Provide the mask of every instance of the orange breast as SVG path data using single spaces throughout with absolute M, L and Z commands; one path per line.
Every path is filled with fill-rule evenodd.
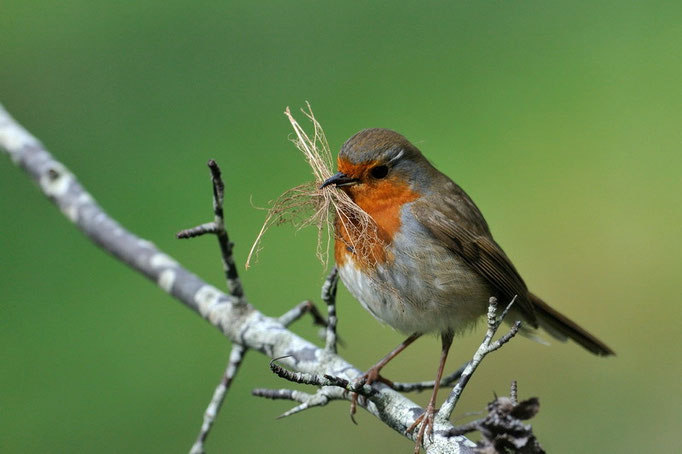
M 354 228 L 346 228 L 337 220 L 336 227 L 337 240 L 335 244 L 335 257 L 338 264 L 343 265 L 355 252 L 348 245 L 366 241 L 374 241 L 369 245 L 363 243 L 363 249 L 369 251 L 370 260 L 358 260 L 358 266 L 370 266 L 375 263 L 381 263 L 392 259 L 386 250 L 386 246 L 390 244 L 401 226 L 400 213 L 404 205 L 417 199 L 419 195 L 411 189 L 407 183 L 396 177 L 390 176 L 384 179 L 378 179 L 365 178 L 364 169 L 371 169 L 371 165 L 365 164 L 357 168 L 351 169 L 340 161 L 339 169 L 346 174 L 360 179 L 361 183 L 356 185 L 342 187 L 356 204 L 374 220 L 377 230 L 376 239 L 372 240 L 362 237 L 358 238 L 360 229 Z

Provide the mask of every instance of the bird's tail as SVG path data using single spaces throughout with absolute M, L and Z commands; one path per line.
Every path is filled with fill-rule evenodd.
M 601 356 L 615 355 L 615 352 L 597 338 L 586 331 L 577 324 L 551 307 L 541 299 L 530 292 L 529 297 L 533 304 L 540 327 L 546 330 L 552 336 L 562 341 L 566 341 L 569 338 L 576 342 L 592 353 Z

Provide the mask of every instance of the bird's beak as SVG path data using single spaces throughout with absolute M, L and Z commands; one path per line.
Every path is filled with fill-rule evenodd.
M 352 185 L 357 183 L 358 181 L 357 179 L 349 177 L 342 172 L 338 172 L 329 178 L 321 185 L 319 189 L 321 189 L 333 184 L 337 187 Z

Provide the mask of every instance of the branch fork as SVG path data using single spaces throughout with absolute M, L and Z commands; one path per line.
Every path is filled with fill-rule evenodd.
M 515 301 L 516 297 L 508 304 L 499 317 L 496 316 L 498 303 L 495 297 L 489 298 L 489 305 L 487 315 L 487 327 L 486 334 L 481 344 L 473 356 L 472 360 L 467 364 L 462 372 L 458 382 L 452 390 L 450 394 L 435 416 L 435 424 L 442 424 L 448 421 L 466 385 L 473 374 L 486 355 L 497 350 L 512 339 L 518 332 L 521 326 L 521 322 L 517 321 L 513 323 L 510 331 L 505 334 L 497 340 L 493 341 L 495 335 L 499 328 Z

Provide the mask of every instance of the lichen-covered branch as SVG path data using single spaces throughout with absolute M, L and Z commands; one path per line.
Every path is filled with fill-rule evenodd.
M 311 394 L 296 390 L 284 389 L 256 389 L 252 390 L 252 394 L 258 397 L 262 397 L 275 400 L 289 400 L 298 402 L 300 404 L 280 415 L 278 419 L 293 415 L 309 408 L 324 406 L 331 401 L 344 399 L 344 392 L 341 388 L 325 387 L 318 390 L 315 394 Z M 455 435 L 454 431 L 452 434 Z
M 517 321 L 513 324 L 510 331 L 494 342 L 492 340 L 496 333 L 504 318 L 513 304 L 516 298 L 513 299 L 498 318 L 496 314 L 497 308 L 497 299 L 492 297 L 489 302 L 489 306 L 487 316 L 487 323 L 488 327 L 484 339 L 482 343 L 475 353 L 472 359 L 465 367 L 457 383 L 444 403 L 441 407 L 436 416 L 436 421 L 448 421 L 466 385 L 478 366 L 482 361 L 486 355 L 498 349 L 516 335 L 520 328 L 521 322 Z
M 41 143 L 24 129 L 0 106 L 0 148 L 37 183 L 43 192 L 81 232 L 101 248 L 157 284 L 163 290 L 200 315 L 236 344 L 262 353 L 271 358 L 284 357 L 281 361 L 286 368 L 300 372 L 321 375 L 329 375 L 353 381 L 362 373 L 338 355 L 319 347 L 289 331 L 276 319 L 264 315 L 239 297 L 227 294 L 208 284 L 157 248 L 154 244 L 131 233 L 109 216 L 103 210 L 66 167 L 52 157 Z M 412 401 L 382 383 L 374 384 L 375 393 L 362 404 L 364 408 L 400 434 L 412 439 L 412 434 L 406 434 L 406 430 L 423 410 Z M 442 421 L 434 429 L 434 436 L 429 446 L 429 452 L 454 453 L 469 453 L 474 445 L 464 437 L 449 432 L 455 428 L 447 421 Z M 346 391 L 338 387 L 325 387 L 333 398 L 344 398 Z
M 276 358 L 269 364 L 272 372 L 284 379 L 294 383 L 305 384 L 323 387 L 326 386 L 336 386 L 350 392 L 354 392 L 367 397 L 374 395 L 377 392 L 371 386 L 366 384 L 361 380 L 350 381 L 344 378 L 327 374 L 320 375 L 302 372 L 293 372 L 275 363 L 282 358 Z
M 247 350 L 242 346 L 238 344 L 234 344 L 232 348 L 227 367 L 219 384 L 215 390 L 212 398 L 205 412 L 203 422 L 198 436 L 196 441 L 190 450 L 190 454 L 201 454 L 205 453 L 204 444 L 221 407 L 227 392 L 238 371 Z
M 243 288 L 233 256 L 233 244 L 230 240 L 224 222 L 224 184 L 222 179 L 221 170 L 215 161 L 212 158 L 207 164 L 211 172 L 212 177 L 214 221 L 210 223 L 206 223 L 193 228 L 187 229 L 182 231 L 177 234 L 177 238 L 191 238 L 209 233 L 216 235 L 221 251 L 221 256 L 229 294 L 237 298 L 241 303 L 246 303 L 246 300 Z
M 214 221 L 181 231 L 177 235 L 178 239 L 192 238 L 206 234 L 213 234 L 217 237 L 221 253 L 222 262 L 229 294 L 237 299 L 241 305 L 247 302 L 233 257 L 233 245 L 229 240 L 224 220 L 224 185 L 218 164 L 213 160 L 209 160 L 207 164 L 211 172 L 212 177 Z M 190 454 L 201 454 L 205 452 L 204 445 L 235 375 L 238 371 L 246 352 L 247 348 L 239 344 L 234 343 L 232 349 L 226 370 L 216 389 L 204 415 L 204 419 L 197 440 L 190 450 Z
M 337 353 L 337 336 L 336 329 L 337 325 L 336 306 L 336 296 L 339 276 L 337 267 L 335 265 L 330 272 L 322 288 L 321 295 L 323 300 L 327 306 L 328 318 L 326 330 L 326 338 L 325 349 L 332 353 Z

